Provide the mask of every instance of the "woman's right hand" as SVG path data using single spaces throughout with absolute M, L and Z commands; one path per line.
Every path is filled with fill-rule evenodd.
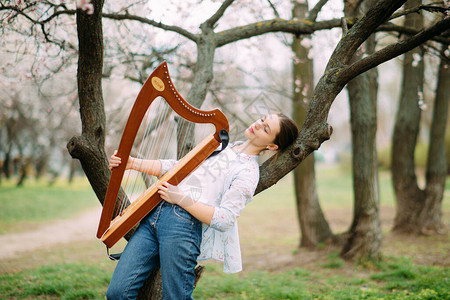
M 121 163 L 122 162 L 120 157 L 117 156 L 117 150 L 115 150 L 113 155 L 110 158 L 109 165 L 109 169 L 111 170 L 119 166 Z M 132 159 L 134 159 L 130 156 L 127 163 L 126 169 L 130 169 L 132 165 Z

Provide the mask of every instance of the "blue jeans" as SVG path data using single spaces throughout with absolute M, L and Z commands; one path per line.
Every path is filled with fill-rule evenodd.
M 163 299 L 193 299 L 192 295 L 195 278 L 194 270 L 197 263 L 197 258 L 200 252 L 202 226 L 200 222 L 179 206 L 163 201 L 142 220 L 138 228 L 128 243 L 116 267 L 106 294 L 107 299 L 136 299 L 139 290 L 154 268 L 160 264 L 163 290 Z

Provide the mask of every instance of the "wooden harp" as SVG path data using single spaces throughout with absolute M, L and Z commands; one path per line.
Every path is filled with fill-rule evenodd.
M 105 198 L 97 233 L 97 237 L 109 248 L 115 244 L 155 207 L 160 203 L 161 199 L 157 191 L 158 182 L 166 181 L 175 186 L 194 170 L 221 145 L 223 133 L 227 134 L 229 127 L 227 119 L 221 111 L 216 109 L 210 111 L 200 110 L 192 106 L 185 100 L 181 96 L 176 89 L 170 77 L 166 62 L 162 62 L 153 72 L 146 81 L 138 95 L 128 118 L 117 152 L 122 161 L 120 165 L 112 170 L 110 179 Z M 210 134 L 176 163 L 174 167 L 167 172 L 157 181 L 152 184 L 136 197 L 123 211 L 119 211 L 119 194 L 123 195 L 124 193 L 121 187 L 128 159 L 144 119 L 151 105 L 156 105 L 155 99 L 163 100 L 174 113 L 177 119 L 181 118 L 195 124 L 200 123 L 214 125 L 215 132 Z

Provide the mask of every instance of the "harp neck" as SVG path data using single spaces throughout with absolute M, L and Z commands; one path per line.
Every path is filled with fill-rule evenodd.
M 225 129 L 228 133 L 229 127 L 227 119 L 223 113 L 218 109 L 210 110 L 212 111 L 201 110 L 190 105 L 179 93 L 176 89 L 171 79 L 166 62 L 162 62 L 155 70 L 146 81 L 141 92 L 145 92 L 144 88 L 149 89 L 153 89 L 159 92 L 160 94 L 178 115 L 189 121 L 196 123 L 210 123 L 214 125 L 216 130 L 214 136 L 220 143 L 219 131 Z

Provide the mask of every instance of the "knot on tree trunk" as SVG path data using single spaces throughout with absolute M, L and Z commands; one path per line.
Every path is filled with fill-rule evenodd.
M 322 123 L 312 127 L 309 131 L 310 132 L 309 137 L 310 138 L 305 139 L 305 140 L 304 144 L 309 147 L 313 150 L 317 150 L 323 142 L 329 139 L 330 138 L 333 131 L 332 126 L 326 123 Z
M 292 150 L 291 154 L 294 159 L 299 160 L 303 158 L 304 154 L 303 147 L 300 145 L 295 145 L 292 149 Z
M 103 148 L 98 147 L 96 141 L 92 142 L 90 138 L 89 138 L 84 135 L 79 136 L 75 136 L 70 139 L 66 146 L 70 155 L 75 159 L 79 159 L 84 169 L 86 167 L 94 169 L 93 170 L 95 174 L 101 169 L 105 171 L 109 181 L 109 170 L 107 167 L 107 161 L 105 153 Z
M 312 128 L 313 137 L 314 136 L 316 137 L 316 141 L 318 144 L 316 148 L 313 149 L 316 150 L 317 150 L 323 142 L 327 140 L 331 137 L 333 130 L 332 126 L 326 123 L 322 123 Z
M 307 155 L 309 155 L 313 151 L 317 150 L 323 142 L 327 140 L 331 137 L 333 130 L 332 126 L 326 123 L 322 123 L 312 127 L 308 130 L 306 132 L 302 132 L 299 137 L 297 141 L 300 141 L 300 143 L 293 146 L 291 153 L 292 157 L 298 160 L 305 159 Z
M 87 152 L 90 147 L 89 145 L 90 145 L 89 141 L 83 136 L 73 136 L 69 141 L 66 146 L 70 155 L 75 159 L 79 159 L 84 156 L 82 155 Z

